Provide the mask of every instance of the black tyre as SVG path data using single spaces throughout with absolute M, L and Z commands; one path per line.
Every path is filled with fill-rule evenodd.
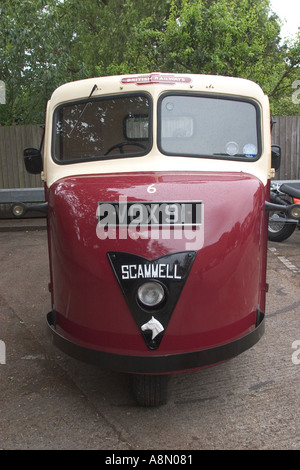
M 279 242 L 283 241 L 290 237 L 293 233 L 296 227 L 296 223 L 289 223 L 284 221 L 286 215 L 283 211 L 282 213 L 278 212 L 270 212 L 269 216 L 268 233 L 268 238 L 270 241 Z M 284 203 L 288 206 L 288 201 Z
M 168 375 L 150 375 L 138 374 L 133 376 L 133 392 L 137 401 L 140 406 L 150 407 L 154 407 L 163 405 L 167 403 L 168 397 Z

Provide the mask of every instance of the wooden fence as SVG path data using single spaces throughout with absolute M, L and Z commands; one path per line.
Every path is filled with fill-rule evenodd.
M 24 148 L 31 147 L 39 148 L 40 146 L 43 130 L 41 126 L 37 125 L 26 125 L 20 126 L 0 127 L 0 189 L 21 188 L 28 188 L 41 187 L 42 184 L 40 175 L 30 175 L 25 168 L 23 158 L 23 152 Z
M 272 143 L 280 146 L 282 155 L 281 163 L 281 167 L 276 173 L 275 179 L 282 180 L 300 180 L 300 116 L 277 116 L 274 117 L 275 123 L 272 130 Z
M 41 187 L 42 183 L 39 175 L 31 175 L 26 172 L 23 160 L 23 149 L 27 147 L 34 147 L 39 148 L 43 131 L 40 125 L 25 125 L 23 126 L 0 127 L 0 189 Z M 290 116 L 280 117 L 278 116 L 274 118 L 277 123 L 273 126 L 272 135 L 272 143 L 280 145 L 282 150 L 282 162 L 280 170 L 276 174 L 275 179 L 288 180 L 295 180 L 300 179 L 300 116 Z

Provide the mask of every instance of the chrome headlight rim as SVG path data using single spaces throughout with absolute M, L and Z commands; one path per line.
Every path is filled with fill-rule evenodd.
M 293 205 L 290 210 L 290 216 L 296 220 L 298 219 L 299 221 L 300 217 L 300 204 L 293 204 Z
M 146 310 L 151 310 L 160 309 L 165 303 L 167 296 L 167 290 L 165 285 L 155 279 L 148 279 L 138 285 L 136 292 L 136 299 L 139 306 Z M 157 301 L 149 302 L 149 295 L 151 298 L 151 294 L 154 300 L 155 296 Z M 154 288 L 154 294 L 149 293 Z

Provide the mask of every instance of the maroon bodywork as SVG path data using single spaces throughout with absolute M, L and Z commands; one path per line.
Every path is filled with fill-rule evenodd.
M 57 334 L 84 351 L 98 351 L 104 353 L 101 357 L 116 358 L 112 368 L 132 372 L 165 373 L 202 367 L 211 363 L 212 359 L 197 361 L 197 352 L 216 349 L 220 352 L 212 362 L 219 362 L 237 354 L 243 347 L 222 355 L 222 345 L 230 345 L 254 331 L 261 322 L 259 317 L 265 308 L 267 221 L 264 206 L 267 199 L 266 189 L 258 178 L 248 174 L 238 173 L 173 172 L 162 172 L 92 175 L 63 178 L 52 185 L 46 194 L 49 205 L 48 227 L 51 280 L 50 287 Z M 117 239 L 100 240 L 97 235 L 97 201 L 116 201 L 122 196 L 126 196 L 129 201 L 203 201 L 204 215 L 203 225 L 204 241 L 197 251 L 196 257 L 173 312 L 159 347 L 155 350 L 149 350 L 135 322 L 106 255 L 111 251 L 131 253 L 151 260 L 172 253 L 185 251 L 185 240 Z M 143 367 L 122 365 L 122 358 L 144 358 Z M 148 360 L 155 357 L 159 358 L 168 357 L 171 364 L 152 367 Z M 150 184 L 155 184 L 157 191 L 151 194 L 146 191 Z M 185 360 L 190 354 L 194 355 L 194 361 Z

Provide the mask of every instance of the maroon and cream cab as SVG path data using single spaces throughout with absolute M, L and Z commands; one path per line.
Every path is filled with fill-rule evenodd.
M 133 374 L 137 400 L 146 406 L 164 403 L 166 394 L 165 381 L 169 374 L 198 369 L 230 359 L 254 345 L 263 334 L 266 290 L 267 216 L 264 202 L 269 200 L 269 183 L 272 176 L 269 101 L 259 86 L 248 80 L 217 76 L 154 73 L 150 74 L 94 78 L 66 84 L 54 91 L 47 107 L 42 170 L 48 214 L 51 308 L 47 321 L 55 344 L 70 355 L 106 368 Z

